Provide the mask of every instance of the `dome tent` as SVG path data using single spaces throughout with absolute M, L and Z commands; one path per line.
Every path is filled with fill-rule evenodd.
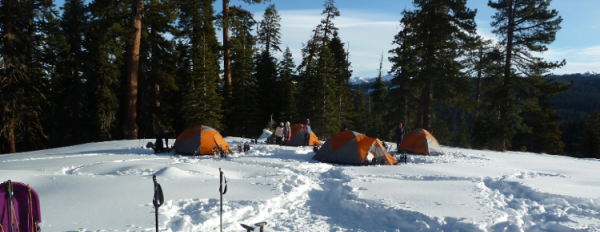
M 397 163 L 397 161 L 382 145 L 379 139 L 369 137 L 354 131 L 343 131 L 334 135 L 328 140 L 324 144 L 315 155 L 313 159 L 323 162 L 330 163 L 358 165 L 365 165 L 372 164 L 370 160 L 375 160 L 375 164 L 381 164 L 392 165 Z
M 179 135 L 174 145 L 175 153 L 185 155 L 213 155 L 213 146 L 222 147 L 224 151 L 231 154 L 232 152 L 229 145 L 223 138 L 218 131 L 208 126 L 200 125 L 186 130 Z
M 303 129 L 304 125 L 302 124 L 292 124 L 294 125 L 290 125 L 291 130 L 291 134 L 290 141 L 285 145 L 292 146 L 303 146 L 304 142 L 304 136 L 306 132 Z M 318 139 L 316 135 L 311 131 L 309 146 L 319 145 L 323 145 L 322 144 Z
M 443 155 L 443 152 L 438 142 L 429 132 L 422 128 L 418 128 L 409 133 L 400 145 L 398 149 L 399 152 L 406 152 L 410 154 L 433 155 Z

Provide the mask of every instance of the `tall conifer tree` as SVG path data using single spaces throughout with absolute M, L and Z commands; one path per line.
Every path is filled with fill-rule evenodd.
M 0 133 L 6 143 L 7 151 L 12 153 L 16 152 L 18 143 L 24 150 L 42 148 L 41 140 L 46 138 L 42 128 L 42 108 L 47 102 L 46 96 L 49 85 L 46 67 L 55 65 L 54 58 L 49 57 L 51 47 L 48 46 L 49 38 L 46 33 L 51 31 L 56 32 L 57 27 L 52 1 L 44 0 L 30 0 L 24 1 L 2 0 L 0 4 L 0 59 L 2 60 L 0 86 L 2 90 L 0 94 L 0 100 L 3 106 L 0 110 L 3 116 L 1 120 Z
M 496 1 L 489 1 L 488 5 L 497 11 L 491 24 L 496 29 L 492 32 L 500 37 L 500 43 L 504 48 L 504 68 L 502 77 L 503 83 L 500 90 L 495 98 L 499 107 L 499 120 L 497 124 L 497 136 L 491 149 L 503 151 L 510 146 L 510 140 L 516 132 L 513 122 L 517 122 L 517 128 L 522 120 L 519 114 L 520 108 L 517 103 L 516 94 L 519 88 L 526 87 L 522 85 L 523 77 L 537 76 L 564 65 L 566 61 L 558 62 L 547 62 L 538 57 L 533 56 L 530 52 L 542 52 L 547 50 L 546 45 L 554 41 L 556 33 L 560 28 L 562 20 L 557 11 L 548 9 L 551 0 L 500 0 Z
M 60 32 L 54 34 L 54 48 L 57 64 L 54 70 L 52 79 L 51 108 L 47 111 L 51 112 L 47 125 L 49 128 L 50 146 L 63 146 L 91 141 L 91 139 L 87 132 L 93 129 L 85 122 L 89 120 L 90 115 L 84 108 L 87 104 L 82 96 L 87 95 L 84 83 L 82 79 L 84 70 L 85 63 L 83 45 L 84 39 L 84 35 L 89 19 L 85 12 L 86 11 L 83 0 L 67 0 L 62 8 L 63 14 L 58 23 Z
M 112 139 L 114 135 L 119 135 L 124 131 L 120 128 L 115 127 L 117 120 L 116 116 L 120 106 L 119 97 L 122 93 L 122 84 L 120 80 L 124 77 L 123 71 L 126 63 L 124 52 L 126 38 L 128 34 L 127 30 L 129 23 L 124 16 L 128 13 L 130 7 L 122 2 L 117 2 L 109 0 L 95 0 L 89 4 L 89 8 L 91 15 L 90 22 L 85 33 L 85 38 L 84 45 L 86 52 L 86 61 L 84 73 L 86 79 L 89 83 L 88 95 L 90 104 L 88 109 L 92 116 L 91 120 L 94 125 L 94 130 L 97 131 L 95 140 L 103 141 Z
M 417 126 L 429 130 L 431 126 L 432 110 L 432 104 L 433 100 L 451 102 L 460 97 L 466 98 L 469 88 L 469 80 L 461 73 L 462 65 L 458 60 L 467 49 L 464 45 L 469 45 L 475 30 L 475 24 L 474 17 L 476 12 L 466 7 L 466 0 L 449 1 L 439 0 L 415 0 L 414 5 L 416 9 L 412 11 L 404 11 L 402 21 L 404 28 L 396 37 L 395 43 L 405 47 L 401 49 L 405 55 L 410 55 L 405 59 L 393 59 L 394 62 L 401 62 L 410 63 L 404 71 L 412 73 L 413 82 L 418 82 L 421 87 L 417 117 Z
M 302 120 L 298 116 L 298 112 L 295 98 L 297 91 L 296 83 L 295 67 L 296 67 L 292 57 L 292 54 L 288 46 L 283 53 L 283 58 L 280 64 L 279 71 L 279 78 L 282 84 L 282 97 L 283 107 L 281 113 L 281 119 L 293 122 Z
M 207 125 L 217 129 L 221 129 L 222 109 L 222 97 L 219 86 L 221 82 L 219 75 L 219 64 L 218 66 L 219 54 L 218 49 L 219 47 L 213 22 L 215 20 L 213 6 L 214 0 L 204 0 L 200 1 L 186 0 L 181 0 L 180 5 L 181 17 L 179 21 L 179 27 L 181 31 L 180 36 L 187 43 L 189 63 L 190 65 L 189 76 L 182 78 L 187 78 L 187 84 L 184 90 L 179 89 L 185 92 L 184 96 L 186 121 L 186 125 L 189 127 L 197 125 Z M 183 66 L 180 68 L 187 68 L 188 66 Z
M 265 11 L 263 18 L 259 24 L 260 27 L 258 33 L 263 49 L 255 58 L 256 73 L 255 74 L 259 90 L 261 115 L 260 118 L 265 119 L 270 119 L 272 115 L 276 121 L 281 121 L 284 102 L 282 101 L 283 89 L 283 82 L 278 78 L 277 67 L 277 60 L 273 55 L 278 51 L 282 51 L 279 47 L 280 43 L 280 17 L 274 5 L 270 5 Z
M 179 15 L 176 1 L 172 0 L 151 0 L 146 2 L 144 9 L 144 22 L 142 28 L 142 33 L 140 52 L 140 63 L 138 108 L 139 136 L 153 136 L 157 131 L 165 129 L 174 130 L 174 117 L 168 112 L 174 108 L 173 102 L 172 104 L 174 93 L 179 87 L 175 84 L 176 70 L 176 57 L 175 42 L 164 35 L 169 34 L 176 35 L 177 33 L 175 22 Z
M 336 93 L 338 97 L 338 117 L 344 122 L 348 124 L 352 124 L 353 113 L 352 96 L 352 91 L 350 87 L 349 80 L 352 74 L 352 70 L 350 70 L 349 53 L 345 48 L 346 44 L 341 41 L 337 31 L 334 31 L 331 39 L 328 45 L 332 52 L 334 59 L 334 78 L 337 85 L 338 92 Z
M 259 89 L 254 75 L 253 56 L 256 50 L 256 37 L 252 35 L 255 23 L 251 16 L 243 11 L 235 11 L 230 13 L 230 27 L 232 34 L 230 43 L 231 47 L 231 54 L 232 68 L 231 72 L 233 80 L 232 87 L 233 92 L 232 97 L 227 100 L 227 120 L 226 124 L 228 134 L 244 137 L 251 137 L 260 135 L 264 126 L 264 122 L 259 105 Z

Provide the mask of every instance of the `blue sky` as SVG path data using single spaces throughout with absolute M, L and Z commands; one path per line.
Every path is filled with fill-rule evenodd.
M 384 57 L 383 70 L 387 73 L 392 65 L 387 61 L 388 51 L 394 47 L 391 43 L 395 34 L 400 30 L 399 23 L 403 9 L 412 9 L 412 0 L 337 0 L 335 4 L 342 15 L 333 21 L 339 29 L 340 39 L 349 44 L 350 60 L 352 64 L 353 76 L 372 77 L 377 76 L 380 57 L 383 52 Z M 555 74 L 576 73 L 582 73 L 588 71 L 600 72 L 600 0 L 552 0 L 551 9 L 556 9 L 563 18 L 562 29 L 557 33 L 556 40 L 548 46 L 550 50 L 539 55 L 549 61 L 558 61 L 566 58 L 567 65 L 560 69 L 553 70 Z M 282 48 L 289 47 L 294 57 L 296 64 L 300 63 L 301 55 L 300 50 L 302 46 L 310 37 L 312 31 L 319 23 L 322 18 L 321 14 L 325 0 L 273 0 L 262 4 L 249 5 L 240 0 L 230 0 L 230 5 L 240 6 L 253 12 L 258 21 L 270 3 L 275 5 L 281 17 Z M 478 33 L 488 39 L 495 39 L 490 24 L 494 10 L 487 6 L 488 0 L 467 0 L 468 8 L 477 9 L 476 21 Z M 216 13 L 222 11 L 222 0 L 217 0 L 214 5 Z M 63 4 L 63 0 L 59 0 L 55 3 L 59 6 Z M 217 34 L 220 40 L 222 32 L 218 30 Z M 275 55 L 281 57 L 281 54 Z
M 354 71 L 353 76 L 373 77 L 377 75 L 381 53 L 384 53 L 384 71 L 390 71 L 391 64 L 387 61 L 388 51 L 394 47 L 391 43 L 395 34 L 400 30 L 399 25 L 402 9 L 412 9 L 412 0 L 339 0 L 335 2 L 342 15 L 333 21 L 339 28 L 339 33 L 342 40 L 350 43 L 350 60 Z M 549 45 L 549 51 L 539 55 L 550 61 L 567 60 L 567 66 L 552 71 L 557 74 L 572 73 L 582 73 L 588 71 L 600 72 L 600 0 L 552 0 L 551 9 L 557 9 L 563 20 L 555 41 Z M 264 4 L 248 5 L 239 0 L 231 0 L 230 5 L 240 5 L 254 13 L 256 18 L 260 18 L 268 4 L 274 4 L 282 18 L 282 47 L 289 46 L 298 64 L 300 60 L 300 48 L 310 37 L 310 31 L 316 27 L 322 17 L 321 14 L 325 0 L 273 0 Z M 491 33 L 491 16 L 496 12 L 487 6 L 488 0 L 468 0 L 468 8 L 477 9 L 476 20 L 479 34 L 490 39 L 496 39 L 495 35 Z M 215 7 L 217 11 L 221 10 L 221 1 L 217 0 Z

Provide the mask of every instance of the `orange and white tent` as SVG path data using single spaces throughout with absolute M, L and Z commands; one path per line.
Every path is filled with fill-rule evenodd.
M 406 137 L 400 145 L 398 151 L 402 152 L 406 152 L 411 154 L 434 155 L 443 155 L 443 152 L 438 142 L 429 132 L 424 129 L 419 128 L 414 130 L 406 136 Z
M 334 135 L 328 140 L 325 143 L 315 155 L 313 159 L 323 162 L 330 163 L 357 165 L 380 164 L 392 165 L 397 163 L 397 161 L 382 145 L 379 139 L 368 137 L 355 131 L 343 131 Z
M 304 125 L 302 124 L 292 124 L 294 125 L 290 125 L 291 131 L 291 136 L 290 141 L 288 141 L 286 145 L 291 146 L 303 146 L 304 144 L 304 136 L 306 132 L 303 129 Z M 309 141 L 309 146 L 319 145 L 323 145 L 322 144 L 318 139 L 316 135 L 311 130 L 311 133 Z
M 208 126 L 200 125 L 186 130 L 179 135 L 174 145 L 175 153 L 179 154 L 188 155 L 213 155 L 213 145 L 217 148 L 221 147 L 224 151 L 231 154 L 232 152 L 229 145 L 223 138 L 218 131 Z

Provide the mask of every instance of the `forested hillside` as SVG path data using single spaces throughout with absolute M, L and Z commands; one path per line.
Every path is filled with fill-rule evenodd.
M 570 74 L 572 75 L 553 76 L 551 77 L 566 83 L 573 82 L 573 87 L 569 90 L 559 94 L 549 100 L 556 105 L 556 113 L 561 118 L 560 123 L 560 128 L 563 133 L 561 140 L 565 143 L 565 152 L 570 155 L 577 156 L 581 156 L 580 146 L 582 137 L 586 128 L 586 123 L 594 111 L 600 110 L 600 75 L 594 75 Z
M 565 144 L 564 149 L 565 155 L 574 156 L 581 156 L 580 146 L 583 135 L 586 128 L 586 123 L 593 112 L 600 109 L 600 75 L 567 74 L 565 75 L 551 75 L 545 78 L 551 80 L 555 80 L 563 83 L 567 85 L 573 84 L 571 88 L 550 98 L 547 103 L 553 104 L 558 118 L 560 131 L 562 131 L 561 141 Z M 443 142 L 443 144 L 454 146 L 461 146 L 459 136 L 465 131 L 461 131 L 461 116 L 463 108 L 457 106 L 447 107 L 441 105 L 434 107 L 436 115 L 440 115 L 443 120 L 444 127 L 449 129 L 446 133 L 437 133 L 437 139 Z M 366 83 L 358 85 L 352 85 L 351 88 L 356 91 L 360 88 L 364 91 L 369 92 L 374 83 Z M 473 126 L 473 116 L 469 114 L 464 118 L 470 130 Z M 522 138 L 516 137 L 512 143 L 527 146 L 523 142 L 519 142 Z M 477 85 L 477 80 L 473 79 L 473 86 Z M 516 147 L 511 150 L 520 150 L 521 147 Z

